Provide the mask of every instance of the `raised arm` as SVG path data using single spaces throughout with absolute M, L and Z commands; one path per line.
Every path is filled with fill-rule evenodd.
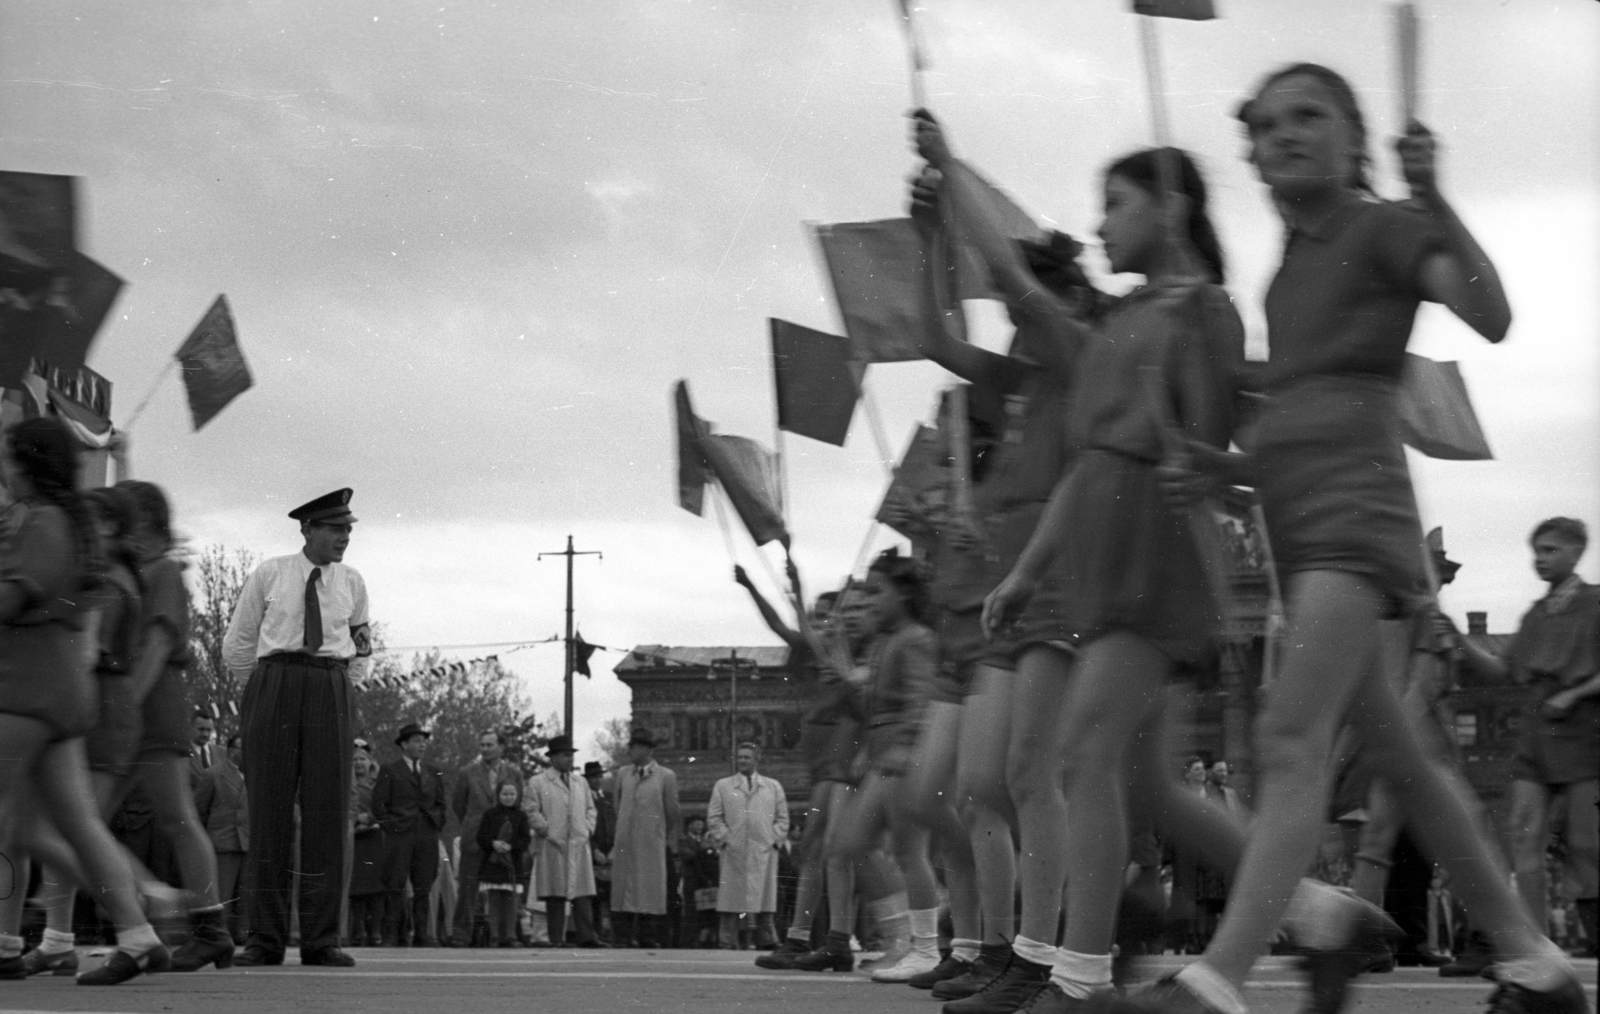
M 1396 141 L 1404 176 L 1411 189 L 1413 202 L 1428 213 L 1444 238 L 1444 248 L 1427 256 L 1420 266 L 1419 284 L 1425 298 L 1443 305 L 1490 342 L 1497 343 L 1505 338 L 1512 319 L 1511 306 L 1492 262 L 1440 192 L 1437 183 L 1436 144 L 1430 131 L 1415 119 L 1408 125 L 1406 135 Z
M 969 166 L 952 155 L 938 122 L 924 109 L 913 114 L 918 152 L 941 176 L 941 203 L 960 237 L 977 248 L 1018 323 L 1027 318 L 1044 323 L 1066 340 L 1067 358 L 1088 333 L 1070 314 L 1066 306 L 1034 275 L 1016 241 L 1005 233 L 988 210 L 988 185 Z
M 805 640 L 801 635 L 786 624 L 774 608 L 754 586 L 741 566 L 734 565 L 734 580 L 746 589 L 770 630 L 782 639 L 792 650 L 805 646 Z

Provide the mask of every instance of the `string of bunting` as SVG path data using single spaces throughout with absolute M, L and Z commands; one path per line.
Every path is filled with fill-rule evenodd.
M 407 672 L 391 672 L 379 675 L 370 670 L 354 683 L 359 690 L 377 687 L 396 689 L 409 685 L 418 678 L 424 676 L 435 679 L 468 673 L 482 667 L 486 668 L 498 665 L 499 657 L 498 653 L 463 661 L 454 661 Z M 545 639 L 520 643 L 507 652 L 522 648 L 551 643 L 562 640 L 558 634 Z

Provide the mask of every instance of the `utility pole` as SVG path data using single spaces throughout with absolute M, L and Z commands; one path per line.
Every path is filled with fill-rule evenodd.
M 730 676 L 730 690 L 729 731 L 730 766 L 736 770 L 736 759 L 739 739 L 737 733 L 737 677 L 741 668 L 749 670 L 752 679 L 756 678 L 758 663 L 753 659 L 740 659 L 737 648 L 733 648 L 729 657 L 711 660 L 710 666 L 713 676 L 718 669 L 726 669 Z
M 538 559 L 542 561 L 546 556 L 566 556 L 566 598 L 565 621 L 564 721 L 563 732 L 569 737 L 574 736 L 573 677 L 575 668 L 573 588 L 574 584 L 573 557 L 580 555 L 595 555 L 604 558 L 600 551 L 575 551 L 573 544 L 573 537 L 569 534 L 565 550 L 538 553 Z

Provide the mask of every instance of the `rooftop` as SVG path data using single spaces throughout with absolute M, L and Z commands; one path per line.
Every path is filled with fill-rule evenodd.
M 670 646 L 652 644 L 635 646 L 626 658 L 613 669 L 619 676 L 635 672 L 679 668 L 707 669 L 713 662 L 728 660 L 735 652 L 741 661 L 751 660 L 760 668 L 780 668 L 787 663 L 790 649 L 786 646 Z

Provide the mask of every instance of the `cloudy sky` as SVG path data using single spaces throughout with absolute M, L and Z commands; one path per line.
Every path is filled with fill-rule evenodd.
M 116 384 L 116 419 L 124 422 L 216 293 L 229 294 L 257 385 L 201 433 L 191 434 L 180 388 L 169 380 L 132 431 L 135 472 L 170 489 L 180 527 L 194 539 L 278 555 L 298 548 L 286 510 L 333 487 L 353 485 L 361 521 L 350 554 L 397 646 L 542 639 L 561 628 L 562 562 L 535 558 L 566 540 L 606 555 L 579 561 L 577 608 L 584 635 L 605 645 L 771 643 L 736 586 L 719 526 L 675 507 L 668 388 L 687 376 L 702 413 L 726 431 L 772 440 L 766 317 L 836 330 L 836 314 L 803 223 L 896 216 L 914 160 L 905 143 L 906 60 L 891 0 L 537 0 L 530 2 L 243 0 L 126 5 L 87 0 L 0 0 L 4 167 L 85 177 L 84 246 L 130 282 L 90 361 Z M 1539 593 L 1523 544 L 1533 522 L 1557 512 L 1600 523 L 1596 436 L 1600 413 L 1599 5 L 1590 0 L 1424 0 L 1423 116 L 1443 140 L 1446 190 L 1497 262 L 1518 315 L 1509 341 L 1490 347 L 1444 314 L 1425 309 L 1414 350 L 1461 363 L 1498 460 L 1488 463 L 1418 462 L 1415 473 L 1426 520 L 1444 525 L 1450 554 L 1466 565 L 1445 603 L 1453 613 L 1485 608 L 1500 631 Z M 1149 139 L 1135 23 L 1122 0 L 922 0 L 933 65 L 928 91 L 956 146 L 1043 220 L 1080 235 L 1093 230 L 1100 167 Z M 1177 138 L 1202 158 L 1233 269 L 1230 283 L 1264 355 L 1259 306 L 1282 240 L 1278 224 L 1241 156 L 1231 109 L 1265 71 L 1288 60 L 1324 61 L 1353 79 L 1379 142 L 1380 190 L 1400 196 L 1386 140 L 1396 125 L 1388 6 L 1371 0 L 1219 0 L 1223 21 L 1161 24 Z M 816 588 L 840 581 L 855 558 L 885 479 L 869 425 L 859 412 L 845 450 L 789 438 L 789 478 L 797 560 Z M 895 452 L 929 409 L 943 374 L 926 363 L 874 367 L 868 382 Z M 611 655 L 578 694 L 578 742 L 629 704 Z M 541 712 L 559 707 L 560 650 L 549 646 L 507 655 Z M 1004 339 L 992 307 L 978 307 L 986 344 Z M 750 544 L 738 533 L 738 556 L 760 577 Z

